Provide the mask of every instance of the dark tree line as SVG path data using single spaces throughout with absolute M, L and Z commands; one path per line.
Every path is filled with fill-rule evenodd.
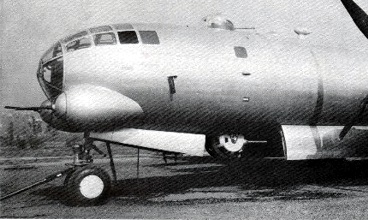
M 33 115 L 29 117 L 22 117 L 17 115 L 11 118 L 7 125 L 6 132 L 2 139 L 2 145 L 7 146 L 13 146 L 21 149 L 28 148 L 39 148 L 45 140 L 46 140 L 51 136 L 57 135 L 57 131 L 52 127 L 48 126 L 43 130 L 42 122 L 36 119 Z M 15 123 L 19 123 L 16 127 Z

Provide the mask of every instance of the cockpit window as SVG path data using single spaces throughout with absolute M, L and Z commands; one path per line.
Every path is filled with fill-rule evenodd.
M 39 71 L 37 75 L 42 87 L 48 98 L 54 98 L 58 96 L 62 91 L 63 85 L 63 57 L 61 56 L 56 58 L 52 59 L 39 67 Z
M 62 47 L 60 43 L 59 43 L 54 47 L 53 56 L 53 57 L 57 57 L 62 55 Z
M 83 31 L 78 33 L 65 38 L 63 41 L 65 43 L 75 39 L 78 38 L 88 35 L 88 32 L 87 31 Z
M 91 28 L 89 29 L 91 33 L 96 33 L 105 32 L 112 31 L 112 28 L 109 26 L 98 26 L 100 27 Z
M 81 38 L 71 42 L 66 45 L 66 48 L 67 52 L 73 51 L 81 49 L 90 47 L 91 45 L 91 41 L 89 37 L 83 37 L 85 38 Z
M 53 46 L 43 55 L 42 60 L 43 63 L 47 62 L 47 61 L 52 59 L 52 58 L 61 56 L 62 54 L 62 48 L 60 43 L 58 43 Z
M 106 33 L 98 34 L 94 35 L 94 41 L 96 46 L 101 45 L 112 45 L 116 44 L 116 38 L 114 33 L 110 32 L 111 33 Z
M 61 57 L 59 58 L 58 58 L 46 63 L 43 67 L 43 77 L 45 81 L 49 83 L 53 83 L 54 86 L 58 88 L 61 88 L 62 79 L 63 75 L 63 58 Z
M 154 31 L 139 31 L 141 38 L 143 44 L 160 44 L 160 43 L 157 33 Z
M 118 32 L 119 40 L 121 44 L 137 44 L 139 42 L 137 36 L 136 32 L 134 31 L 125 31 L 123 32 Z

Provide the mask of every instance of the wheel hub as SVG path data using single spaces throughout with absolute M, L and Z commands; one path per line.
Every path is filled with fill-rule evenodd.
M 219 137 L 220 146 L 221 145 L 227 150 L 231 152 L 237 152 L 241 150 L 242 150 L 245 140 L 243 135 L 223 135 Z
M 80 187 L 80 191 L 83 196 L 89 199 L 97 198 L 100 194 L 101 195 L 104 189 L 104 184 L 100 177 L 99 177 L 95 175 L 88 175 L 81 181 L 79 185 Z

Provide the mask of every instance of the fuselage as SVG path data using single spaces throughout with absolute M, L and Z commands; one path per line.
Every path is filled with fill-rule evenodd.
M 42 74 L 42 63 L 48 63 L 46 57 L 41 60 L 39 75 L 40 82 L 52 103 L 56 103 L 60 94 L 65 93 L 67 98 L 72 96 L 68 92 L 80 93 L 106 89 L 115 92 L 128 99 L 129 112 L 135 112 L 134 117 L 116 117 L 119 111 L 112 113 L 111 120 L 102 120 L 110 117 L 105 109 L 119 100 L 119 96 L 112 95 L 114 99 L 109 101 L 102 97 L 98 98 L 99 92 L 91 92 L 91 99 L 96 98 L 95 102 L 102 101 L 106 108 L 90 107 L 81 111 L 87 118 L 92 110 L 96 119 L 83 125 L 83 119 L 77 122 L 70 118 L 68 114 L 73 114 L 73 110 L 65 110 L 53 120 L 45 119 L 54 126 L 66 131 L 105 130 L 113 130 L 119 128 L 137 128 L 205 134 L 262 130 L 280 125 L 345 125 L 358 110 L 361 100 L 367 95 L 368 73 L 367 55 L 345 49 L 310 46 L 301 40 L 286 40 L 282 41 L 269 37 L 242 31 L 235 31 L 154 24 L 123 24 L 115 26 L 104 26 L 110 28 L 90 29 L 84 33 L 61 40 L 59 44 L 60 49 L 62 70 L 51 72 L 51 79 L 46 83 Z M 107 44 L 100 44 L 98 37 L 106 37 Z M 113 108 L 124 108 L 125 101 Z M 77 43 L 88 46 L 71 48 Z M 49 88 L 55 82 L 58 89 Z M 362 124 L 366 125 L 368 121 L 362 120 Z

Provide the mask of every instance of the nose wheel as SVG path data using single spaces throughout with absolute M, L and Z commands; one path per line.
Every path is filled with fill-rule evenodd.
M 109 176 L 107 172 L 101 168 L 91 165 L 86 165 L 88 166 L 79 167 L 72 173 L 65 178 L 64 184 L 67 189 L 68 193 L 68 199 L 71 204 L 76 205 L 86 206 L 91 205 L 96 205 L 102 203 L 107 197 L 109 193 L 111 186 L 111 181 Z
M 73 164 L 68 164 L 74 167 L 74 171 L 67 174 L 64 181 L 64 186 L 67 191 L 68 201 L 71 205 L 84 206 L 96 205 L 105 201 L 108 196 L 111 186 L 111 182 L 109 174 L 103 169 L 92 164 L 93 160 L 90 151 L 93 149 L 105 157 L 106 155 L 93 144 L 93 140 L 89 139 L 87 134 L 85 134 L 85 141 L 83 145 L 77 145 L 73 146 L 74 158 Z M 109 143 L 106 143 L 110 159 L 110 163 L 115 183 L 116 181 L 116 173 L 111 150 Z

